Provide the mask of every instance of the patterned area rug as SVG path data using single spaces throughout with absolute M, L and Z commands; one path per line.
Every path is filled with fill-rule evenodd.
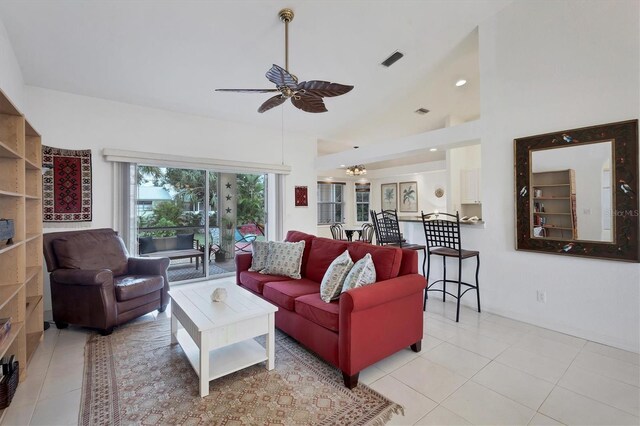
M 363 384 L 350 391 L 344 387 L 340 371 L 322 361 L 282 333 L 276 334 L 276 368 L 270 372 L 261 363 L 210 382 L 210 395 L 204 398 L 199 397 L 197 376 L 179 345 L 170 345 L 170 320 L 163 319 L 147 323 L 135 324 L 119 328 L 110 336 L 90 335 L 85 350 L 85 365 L 79 421 L 83 425 L 123 425 L 134 424 L 157 425 L 167 424 L 248 425 L 295 424 L 330 425 L 383 425 L 395 414 L 403 413 L 403 408 Z

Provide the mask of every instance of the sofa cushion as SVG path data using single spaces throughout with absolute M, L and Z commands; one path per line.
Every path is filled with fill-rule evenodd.
M 295 298 L 295 312 L 314 323 L 333 331 L 338 331 L 339 327 L 339 303 L 337 300 L 330 303 L 324 302 L 317 293 L 313 293 Z
M 194 248 L 194 234 L 192 233 L 190 234 L 177 234 L 176 237 L 177 241 L 176 246 L 177 250 L 192 249 Z
M 252 256 L 252 261 L 250 266 L 249 271 L 253 271 L 258 272 L 262 270 L 266 267 L 269 250 L 269 243 L 266 241 L 259 241 L 255 240 L 251 242 Z
M 402 251 L 399 247 L 381 246 L 377 246 L 365 243 L 355 242 L 349 245 L 349 252 L 354 262 L 356 262 L 365 256 L 366 253 L 370 253 L 375 266 L 377 279 L 379 281 L 387 280 L 398 276 L 402 259 Z
M 153 237 L 140 237 L 139 239 L 138 237 L 139 245 L 139 254 L 143 254 L 150 253 L 157 251 Z
M 264 269 L 260 273 L 272 275 L 281 275 L 296 279 L 301 279 L 300 271 L 305 242 L 301 241 L 296 243 L 290 242 L 280 242 L 270 241 L 266 265 Z
M 263 295 L 265 299 L 274 303 L 279 306 L 291 311 L 295 310 L 295 299 L 300 296 L 313 293 L 319 293 L 319 283 L 304 278 L 299 280 L 294 280 L 270 282 L 266 283 L 263 288 Z
M 253 271 L 241 271 L 240 274 L 240 283 L 244 286 L 259 294 L 262 294 L 265 283 L 275 281 L 280 281 L 287 280 L 287 277 L 276 275 L 269 275 L 261 274 L 257 272 Z
M 111 234 L 105 233 L 88 233 L 80 233 L 53 240 L 52 245 L 60 268 L 90 270 L 107 269 L 111 270 L 114 276 L 125 275 L 128 267 L 128 255 L 123 242 L 115 233 Z
M 348 243 L 346 242 L 319 237 L 315 237 L 311 243 L 311 248 L 307 265 L 307 268 L 305 277 L 310 279 L 319 283 L 321 282 L 330 264 L 347 249 Z
M 116 297 L 117 301 L 124 301 L 133 299 L 153 292 L 162 289 L 164 285 L 164 280 L 162 276 L 129 275 L 124 275 L 126 276 L 115 277 L 114 281 Z
M 325 303 L 329 303 L 340 296 L 345 279 L 353 266 L 353 262 L 349 255 L 349 253 L 346 249 L 342 254 L 333 260 L 333 261 L 329 266 L 322 280 L 320 287 L 320 297 Z
M 351 269 L 346 277 L 342 288 L 342 292 L 355 288 L 374 283 L 376 282 L 376 273 L 375 266 L 369 253 L 367 253 L 364 257 L 356 262 Z
M 285 240 L 287 242 L 294 242 L 305 241 L 305 248 L 303 254 L 302 262 L 301 267 L 301 275 L 305 277 L 307 274 L 306 270 L 309 257 L 309 253 L 311 249 L 311 243 L 315 236 L 298 231 L 288 231 Z

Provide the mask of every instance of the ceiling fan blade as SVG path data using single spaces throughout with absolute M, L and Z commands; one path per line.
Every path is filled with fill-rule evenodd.
M 285 86 L 295 89 L 298 83 L 297 78 L 293 76 L 283 68 L 275 64 L 274 63 L 272 67 L 265 75 L 269 81 L 273 82 L 276 86 L 280 87 Z
M 321 97 L 307 93 L 299 93 L 291 97 L 292 104 L 298 108 L 304 111 L 312 113 L 320 113 L 328 111 Z
M 277 89 L 215 89 L 215 91 L 226 92 L 230 92 L 249 93 L 263 93 L 276 92 L 279 90 Z
M 310 94 L 322 97 L 332 97 L 342 95 L 352 90 L 354 86 L 328 82 L 326 81 L 312 80 L 299 83 L 297 86 L 297 90 L 303 90 Z
M 262 113 L 268 110 L 280 105 L 285 102 L 287 98 L 281 95 L 277 95 L 275 96 L 270 98 L 261 105 L 258 110 L 259 113 Z

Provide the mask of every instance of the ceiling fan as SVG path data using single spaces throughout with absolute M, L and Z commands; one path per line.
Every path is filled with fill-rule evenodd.
M 285 25 L 285 69 L 275 64 L 265 74 L 266 78 L 276 85 L 276 89 L 215 89 L 215 91 L 249 93 L 259 93 L 280 92 L 280 94 L 270 98 L 259 107 L 258 112 L 262 113 L 284 103 L 287 99 L 291 99 L 292 104 L 301 110 L 312 113 L 327 112 L 323 99 L 325 97 L 333 97 L 342 95 L 352 90 L 353 86 L 318 80 L 313 80 L 298 82 L 298 77 L 288 72 L 288 24 L 293 20 L 294 14 L 291 9 L 285 8 L 279 12 L 279 17 Z

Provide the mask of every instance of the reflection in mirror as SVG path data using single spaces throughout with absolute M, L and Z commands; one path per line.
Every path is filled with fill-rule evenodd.
M 612 164 L 613 140 L 559 148 L 535 150 L 531 152 L 531 234 L 532 238 L 551 239 L 613 242 L 613 218 L 612 211 L 613 201 L 612 186 L 614 178 L 612 174 Z

